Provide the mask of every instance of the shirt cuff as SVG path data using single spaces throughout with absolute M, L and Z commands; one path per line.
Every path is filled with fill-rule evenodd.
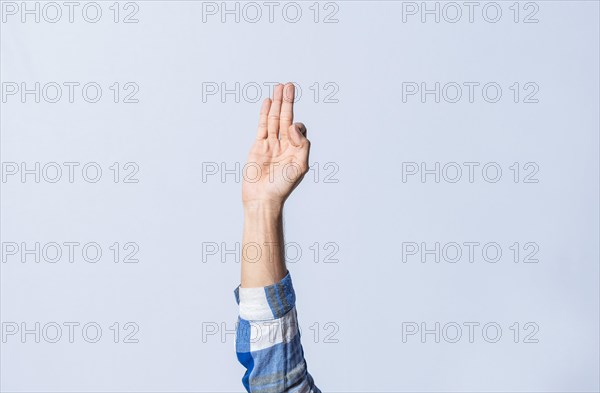
M 282 280 L 270 286 L 254 288 L 243 288 L 239 286 L 235 289 L 234 293 L 239 307 L 239 314 L 241 319 L 248 320 L 264 320 L 277 319 L 282 317 L 290 311 L 295 305 L 295 295 L 289 271 Z

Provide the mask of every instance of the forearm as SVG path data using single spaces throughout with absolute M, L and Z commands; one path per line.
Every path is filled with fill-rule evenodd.
M 295 293 L 289 272 L 281 281 L 265 287 L 251 288 L 238 287 L 235 292 L 240 308 L 236 334 L 236 349 L 238 360 L 247 369 L 242 380 L 247 392 L 295 392 L 320 393 L 308 371 L 301 342 L 299 327 L 295 305 Z
M 287 272 L 285 264 L 283 226 L 283 204 L 277 203 L 258 201 L 244 203 L 244 223 L 242 249 L 241 286 L 245 288 L 264 287 L 278 282 L 284 278 Z
M 283 205 L 261 202 L 244 203 L 244 222 L 241 287 L 236 290 L 236 297 L 240 307 L 240 314 L 236 334 L 236 350 L 239 361 L 247 370 L 242 380 L 248 392 L 261 391 L 284 392 L 292 391 L 320 393 L 308 371 L 301 344 L 295 305 L 295 294 L 290 276 L 285 266 L 282 212 Z

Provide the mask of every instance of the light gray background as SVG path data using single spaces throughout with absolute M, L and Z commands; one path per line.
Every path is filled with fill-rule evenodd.
M 113 242 L 139 243 L 138 264 L 113 263 L 109 254 L 99 262 L 22 263 L 14 257 L 1 265 L 1 321 L 22 323 L 99 322 L 104 337 L 96 344 L 85 343 L 79 332 L 72 344 L 64 337 L 56 344 L 11 336 L 1 347 L 1 390 L 6 391 L 240 391 L 243 371 L 234 354 L 234 335 L 202 337 L 203 323 L 215 323 L 233 330 L 237 312 L 232 292 L 239 279 L 239 264 L 212 256 L 202 263 L 202 242 L 226 242 L 230 248 L 241 238 L 240 185 L 230 175 L 224 184 L 215 176 L 202 183 L 203 162 L 243 162 L 254 137 L 259 104 L 212 97 L 203 103 L 201 83 L 296 81 L 304 92 L 296 107 L 297 120 L 307 124 L 312 145 L 311 158 L 322 170 L 318 183 L 307 178 L 290 199 L 286 209 L 286 238 L 303 246 L 303 259 L 290 267 L 298 295 L 298 309 L 309 369 L 323 391 L 599 391 L 598 210 L 599 5 L 597 1 L 537 1 L 539 24 L 513 23 L 510 2 L 499 2 L 504 13 L 498 24 L 484 21 L 479 10 L 473 23 L 420 22 L 416 16 L 402 23 L 402 2 L 338 2 L 337 24 L 313 23 L 310 2 L 300 2 L 304 13 L 299 23 L 286 23 L 278 12 L 274 23 L 220 22 L 216 16 L 203 23 L 201 2 L 139 1 L 138 24 L 112 23 L 108 2 L 100 2 L 105 13 L 100 23 L 86 23 L 77 13 L 75 23 L 23 23 L 13 16 L 1 25 L 1 82 L 99 82 L 107 95 L 96 105 L 84 102 L 22 103 L 12 96 L 1 108 L 1 161 L 6 162 L 98 162 L 106 172 L 100 182 L 22 183 L 15 177 L 1 184 L 1 242 L 98 242 L 106 253 Z M 501 243 L 503 259 L 494 264 L 477 259 L 475 263 L 402 262 L 402 242 L 453 242 Z M 492 105 L 477 95 L 474 103 L 402 101 L 402 81 L 425 82 L 498 82 L 503 88 L 503 99 Z M 402 183 L 402 161 L 426 162 L 498 162 L 504 171 L 501 181 L 420 182 L 416 177 Z M 497 322 L 504 332 L 498 343 L 486 343 L 478 329 L 473 344 L 464 335 L 458 343 L 413 337 L 402 343 L 402 323 Z M 116 81 L 139 84 L 138 104 L 111 103 L 107 87 Z M 138 184 L 112 183 L 107 168 L 114 162 L 139 164 Z M 508 167 L 514 162 L 539 164 L 538 184 L 513 183 Z M 109 325 L 134 321 L 139 327 L 138 344 L 113 343 Z M 537 104 L 513 103 L 509 85 L 534 81 L 539 87 Z M 538 264 L 513 263 L 510 244 L 538 243 Z M 337 103 L 313 102 L 309 88 L 314 82 L 338 84 Z M 338 263 L 313 263 L 310 244 L 336 242 Z M 539 343 L 513 342 L 512 323 L 537 323 Z M 337 163 L 339 183 L 324 183 L 325 163 Z M 335 323 L 337 344 L 325 342 L 324 323 Z M 320 323 L 320 337 L 315 343 L 313 324 Z

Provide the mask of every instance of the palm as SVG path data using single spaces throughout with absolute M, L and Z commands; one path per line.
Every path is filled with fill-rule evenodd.
M 293 190 L 297 186 L 308 169 L 308 161 L 309 143 L 305 136 L 305 127 L 300 123 L 293 125 L 293 108 L 294 90 L 292 84 L 287 84 L 284 90 L 281 84 L 275 88 L 273 103 L 268 98 L 262 105 L 257 139 L 249 152 L 248 161 L 243 170 L 242 198 L 244 202 L 255 201 L 269 201 L 283 203 Z

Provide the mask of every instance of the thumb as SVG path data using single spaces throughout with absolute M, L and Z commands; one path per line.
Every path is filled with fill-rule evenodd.
M 289 134 L 290 140 L 293 145 L 297 147 L 302 145 L 304 140 L 305 140 L 306 128 L 303 123 L 293 123 L 289 128 Z

